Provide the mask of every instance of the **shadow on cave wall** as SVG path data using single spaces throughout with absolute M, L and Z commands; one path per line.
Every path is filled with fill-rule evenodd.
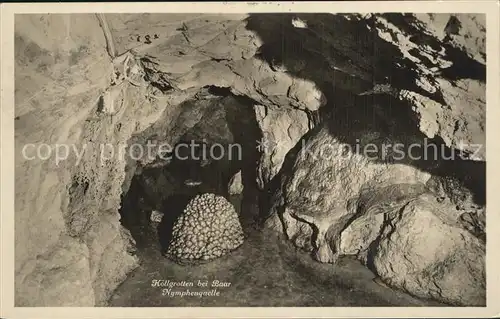
M 243 191 L 241 202 L 241 213 L 243 225 L 256 226 L 260 219 L 258 205 L 259 191 L 257 187 L 257 175 L 256 164 L 260 156 L 257 147 L 257 141 L 262 139 L 262 134 L 257 122 L 254 108 L 255 101 L 244 97 L 234 96 L 240 107 L 238 109 L 230 104 L 225 104 L 226 120 L 233 135 L 236 143 L 242 146 L 241 172 Z
M 194 196 L 187 194 L 172 194 L 163 201 L 162 206 L 162 211 L 167 212 L 162 219 L 160 223 L 157 228 L 157 231 L 161 249 L 163 252 L 167 251 L 172 235 L 173 228 L 176 221 L 183 211 L 189 202 Z
M 332 135 L 341 141 L 354 147 L 362 132 L 378 132 L 396 142 L 405 145 L 405 150 L 411 144 L 433 144 L 438 146 L 439 151 L 436 155 L 431 147 L 426 159 L 418 160 L 402 159 L 404 163 L 439 176 L 454 176 L 463 182 L 475 195 L 475 201 L 479 204 L 485 204 L 485 163 L 461 159 L 459 153 L 446 146 L 441 138 L 428 139 L 419 129 L 419 121 L 410 105 L 394 98 L 388 94 L 358 95 L 373 88 L 373 84 L 390 84 L 394 89 L 405 88 L 445 104 L 439 93 L 431 94 L 422 89 L 415 84 L 416 73 L 413 66 L 403 58 L 399 50 L 377 36 L 373 19 L 369 22 L 371 29 L 353 19 L 349 20 L 340 15 L 324 14 L 267 14 L 251 14 L 247 20 L 247 28 L 258 34 L 263 43 L 257 57 L 270 63 L 284 65 L 288 72 L 297 77 L 313 81 L 326 96 L 328 104 L 320 110 L 321 117 L 327 124 Z M 433 47 L 446 46 L 448 51 L 453 52 L 454 66 L 442 71 L 450 79 L 471 78 L 485 81 L 485 67 L 455 50 L 431 37 L 423 35 L 423 31 L 409 25 L 405 31 L 416 36 L 425 37 L 419 40 Z M 414 19 L 411 15 L 384 14 L 385 18 L 399 26 L 402 22 Z M 288 155 L 281 171 L 293 163 L 293 159 L 299 148 L 295 147 Z M 307 28 L 295 28 L 291 22 L 296 16 L 307 23 Z M 306 67 L 296 68 L 299 60 L 306 61 Z M 315 132 L 309 132 L 303 139 L 309 139 Z M 270 189 L 276 186 L 276 179 L 269 184 Z

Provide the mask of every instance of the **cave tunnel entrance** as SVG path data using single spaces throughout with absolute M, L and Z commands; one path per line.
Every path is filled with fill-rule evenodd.
M 256 167 L 259 155 L 256 144 L 261 134 L 255 116 L 253 101 L 232 95 L 229 90 L 209 87 L 201 98 L 207 103 L 196 125 L 185 127 L 183 120 L 190 114 L 182 114 L 175 124 L 175 134 L 179 135 L 176 142 L 165 157 L 169 158 L 168 164 L 159 166 L 154 164 L 137 167 L 129 188 L 122 196 L 122 203 L 120 211 L 122 225 L 129 230 L 135 241 L 138 255 L 147 258 L 149 253 L 165 252 L 170 242 L 173 225 L 191 199 L 200 194 L 211 193 L 222 196 L 233 204 L 245 232 L 250 232 L 260 226 L 258 203 L 259 194 L 256 181 Z M 242 178 L 235 183 L 241 183 L 242 192 L 230 194 L 229 187 L 231 181 L 238 173 Z M 154 223 L 151 218 L 153 211 L 163 214 L 159 223 Z M 194 108 L 191 112 L 200 112 Z M 156 132 L 154 136 L 163 135 Z

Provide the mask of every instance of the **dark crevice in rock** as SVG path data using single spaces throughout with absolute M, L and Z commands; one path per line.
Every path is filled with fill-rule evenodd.
M 442 70 L 441 75 L 453 81 L 464 79 L 472 79 L 485 82 L 486 80 L 486 65 L 476 61 L 467 56 L 467 54 L 460 50 L 447 44 L 446 49 L 446 53 L 447 55 L 453 63 L 453 65 L 449 67 Z
M 403 15 L 393 13 L 381 15 L 394 24 L 403 29 L 406 34 L 411 36 L 410 40 L 417 44 L 427 44 L 437 52 L 440 52 L 443 48 L 446 54 L 446 58 L 453 63 L 452 66 L 441 70 L 441 75 L 451 80 L 456 80 L 466 78 L 473 79 L 481 81 L 485 81 L 486 77 L 486 66 L 467 56 L 465 52 L 449 44 L 446 37 L 443 41 L 439 41 L 435 38 L 427 35 L 423 29 L 414 27 L 419 24 L 412 14 Z M 458 34 L 461 27 L 461 23 L 455 16 L 451 16 L 445 28 L 448 38 L 450 34 Z M 423 55 L 416 49 L 413 49 L 408 52 L 414 54 L 429 67 L 435 66 L 427 57 Z
M 313 249 L 311 252 L 311 257 L 315 259 L 316 253 L 319 248 L 318 243 L 324 241 L 324 239 L 319 237 L 321 235 L 325 236 L 323 235 L 325 234 L 320 234 L 320 231 L 317 225 L 307 221 L 304 219 L 297 216 L 293 216 L 293 218 L 305 224 L 309 225 L 312 231 L 312 233 L 310 237 L 310 244 Z
M 213 58 L 213 56 L 210 60 L 215 62 L 230 61 L 230 59 L 224 58 Z
M 80 177 L 75 176 L 71 185 L 68 191 L 69 201 L 67 209 L 70 213 L 64 215 L 66 225 L 70 236 L 77 237 L 81 236 L 83 232 L 86 228 L 91 218 L 91 212 L 85 211 L 85 207 L 83 206 L 84 200 L 90 185 L 88 181 Z
M 203 90 L 206 90 L 207 93 L 216 96 L 222 97 L 233 96 L 233 93 L 232 93 L 230 88 L 228 87 L 222 87 L 211 85 L 209 86 L 205 86 L 201 89 Z
M 394 230 L 393 223 L 394 218 L 388 215 L 384 215 L 384 220 L 379 232 L 376 238 L 369 245 L 367 249 L 366 261 L 365 262 L 366 266 L 376 275 L 378 275 L 377 268 L 374 263 L 374 260 L 380 246 L 381 241 L 386 238 L 390 237 L 390 233 L 386 233 L 384 230 L 391 226 Z M 402 207 L 399 212 L 400 213 L 405 209 Z
M 165 199 L 162 204 L 161 211 L 168 212 L 162 219 L 157 228 L 158 235 L 162 253 L 168 249 L 170 242 L 172 238 L 172 231 L 175 223 L 189 202 L 194 196 L 186 194 L 175 194 L 177 195 L 172 195 Z
M 104 106 L 104 99 L 102 95 L 101 95 L 98 100 L 97 105 L 97 113 L 99 113 L 103 112 Z
M 161 72 L 156 69 L 159 64 L 155 60 L 155 59 L 151 57 L 146 56 L 140 58 L 140 63 L 145 72 L 144 76 L 144 80 L 148 82 L 152 87 L 159 89 L 163 93 L 167 93 L 173 91 L 174 87 L 172 86 L 171 81 L 168 76 L 168 74 Z

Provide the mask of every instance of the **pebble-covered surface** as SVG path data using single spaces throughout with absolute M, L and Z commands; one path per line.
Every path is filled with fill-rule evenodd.
M 172 238 L 166 253 L 166 256 L 178 261 L 208 261 L 225 255 L 239 247 L 244 242 L 244 234 L 234 206 L 223 197 L 209 193 L 198 195 L 189 202 L 183 213 L 179 217 L 174 225 L 172 233 Z

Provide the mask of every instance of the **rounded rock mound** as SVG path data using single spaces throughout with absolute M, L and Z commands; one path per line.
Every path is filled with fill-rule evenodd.
M 180 262 L 195 262 L 208 261 L 225 255 L 239 247 L 244 242 L 244 234 L 235 209 L 231 203 L 227 201 L 224 197 L 209 193 L 198 195 L 190 201 L 175 223 L 172 230 L 172 237 L 165 256 Z

